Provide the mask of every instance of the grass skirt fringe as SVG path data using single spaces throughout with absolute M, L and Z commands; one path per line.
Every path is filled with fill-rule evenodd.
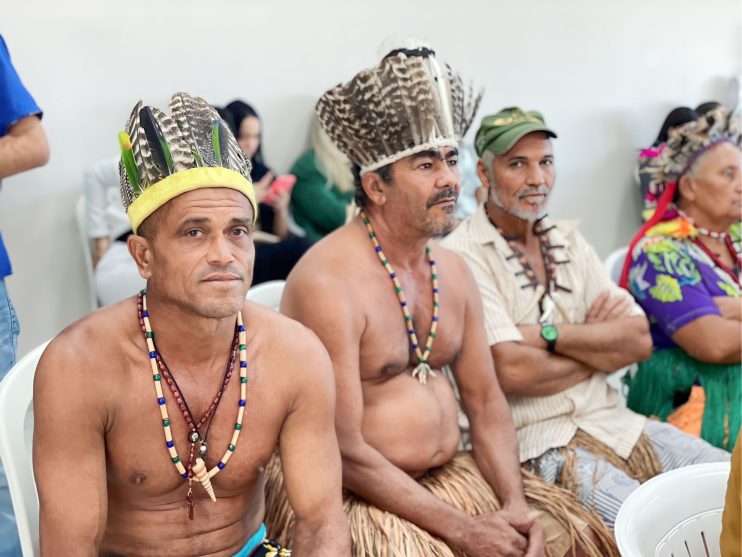
M 443 541 L 405 520 L 371 505 L 347 491 L 344 495 L 344 507 L 349 520 L 353 557 L 466 557 L 463 553 L 446 545 Z M 571 547 L 580 546 L 589 557 L 618 557 L 613 535 L 596 514 L 584 508 L 573 495 L 558 487 L 554 486 L 527 472 L 523 472 L 524 489 L 529 505 L 553 517 L 571 538 Z M 445 502 L 472 516 L 492 512 L 501 508 L 497 498 L 480 473 L 470 453 L 459 453 L 449 464 L 430 471 L 418 479 L 419 483 Z M 266 470 L 266 513 L 265 520 L 269 537 L 290 546 L 294 535 L 294 516 L 285 493 L 279 456 L 274 455 Z M 592 537 L 574 527 L 570 517 L 578 517 L 592 530 Z M 547 549 L 549 557 L 561 557 L 552 553 Z
M 581 448 L 605 460 L 631 477 L 642 483 L 661 473 L 662 468 L 655 450 L 647 436 L 643 432 L 627 460 L 622 459 L 609 447 L 581 430 L 577 430 L 576 434 L 568 446 L 559 449 L 565 460 L 562 470 L 556 481 L 557 485 L 575 494 L 579 494 L 579 480 L 575 449 Z

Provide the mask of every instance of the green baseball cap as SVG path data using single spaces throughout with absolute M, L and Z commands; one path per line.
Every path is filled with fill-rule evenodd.
M 486 149 L 497 155 L 502 155 L 508 152 L 525 135 L 534 132 L 543 132 L 556 139 L 556 134 L 545 125 L 544 119 L 541 113 L 535 111 L 523 112 L 520 108 L 512 107 L 501 110 L 496 114 L 483 117 L 475 138 L 475 150 L 480 157 Z

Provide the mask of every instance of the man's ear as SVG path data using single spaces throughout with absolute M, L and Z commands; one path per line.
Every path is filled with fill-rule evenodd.
M 361 186 L 368 199 L 377 205 L 383 205 L 386 201 L 386 185 L 383 181 L 378 173 L 372 171 L 361 176 Z
M 151 269 L 151 263 L 153 255 L 150 245 L 151 241 L 144 237 L 131 234 L 127 240 L 127 246 L 129 251 L 137 266 L 140 276 L 146 280 L 150 279 L 152 274 Z
M 477 164 L 477 174 L 479 178 L 481 183 L 485 188 L 489 189 L 491 186 L 489 178 L 489 173 L 484 160 L 480 158 Z
M 696 197 L 696 184 L 694 180 L 686 173 L 680 179 L 678 183 L 678 191 L 680 192 L 680 196 L 687 201 L 691 202 L 695 201 Z

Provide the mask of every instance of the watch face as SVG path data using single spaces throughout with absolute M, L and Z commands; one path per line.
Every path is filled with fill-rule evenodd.
M 558 333 L 557 328 L 553 325 L 544 325 L 541 330 L 541 335 L 544 340 L 549 341 L 555 341 L 558 337 Z

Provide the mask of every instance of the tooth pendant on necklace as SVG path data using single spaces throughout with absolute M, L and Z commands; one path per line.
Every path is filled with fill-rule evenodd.
M 412 373 L 412 376 L 417 378 L 421 385 L 425 385 L 427 382 L 427 376 L 435 377 L 436 373 L 432 369 L 428 363 L 424 362 L 420 362 L 415 368 Z

